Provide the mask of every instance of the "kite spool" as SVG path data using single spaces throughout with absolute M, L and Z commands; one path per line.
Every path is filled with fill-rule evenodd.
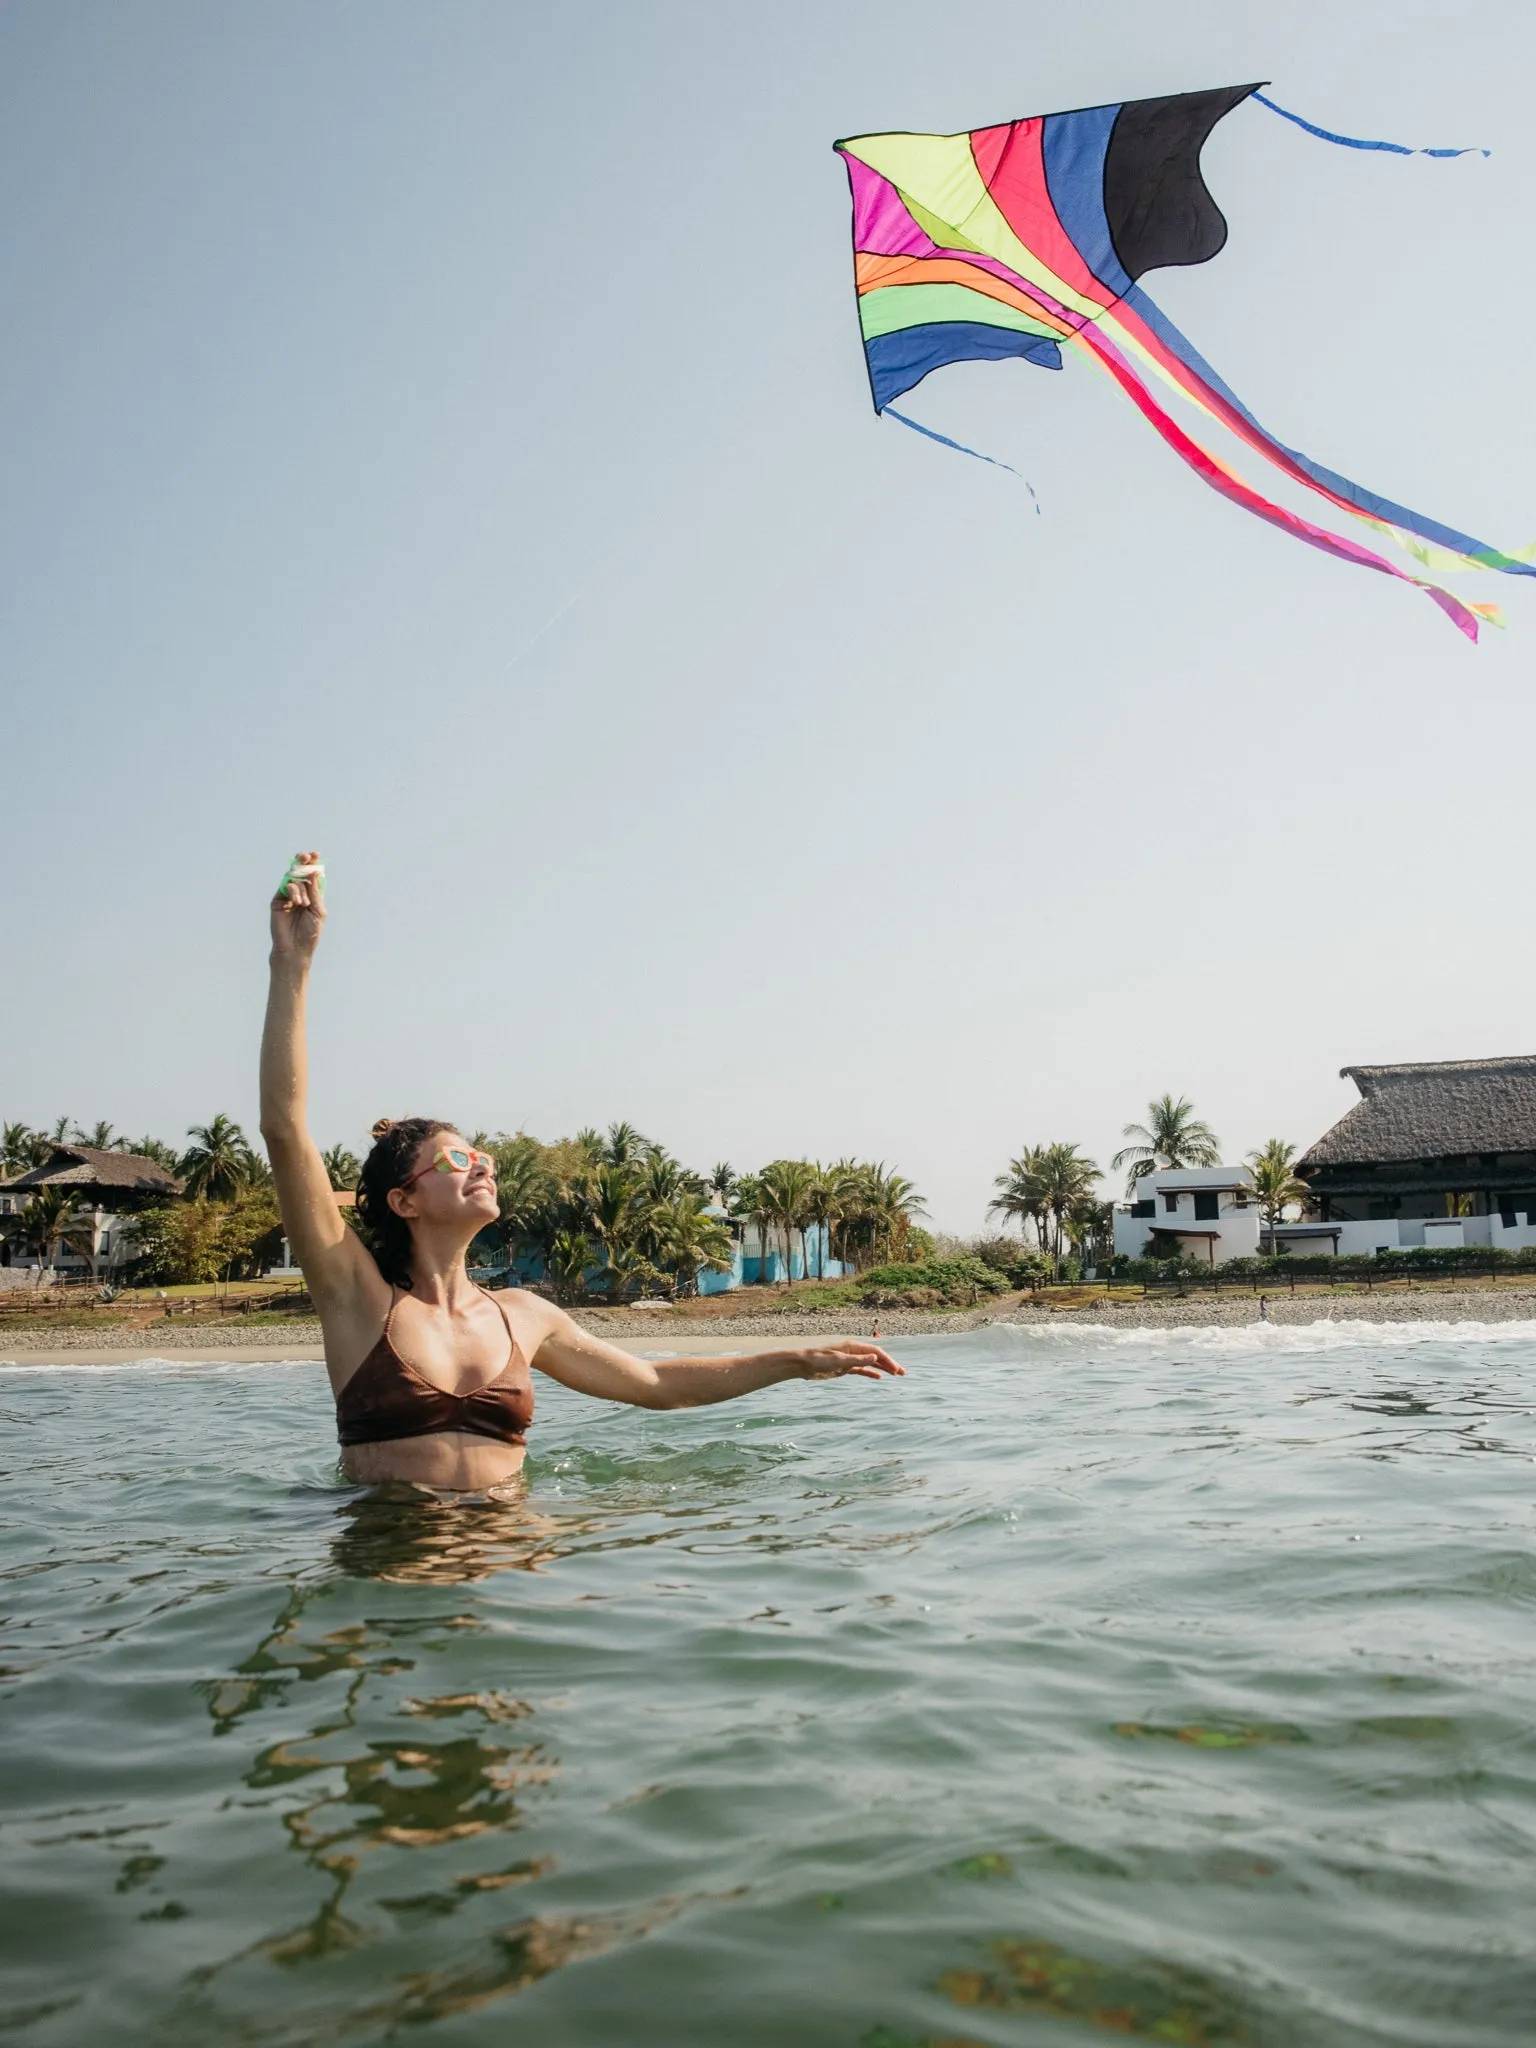
M 324 894 L 326 869 L 322 862 L 304 862 L 296 856 L 285 872 L 276 893 L 281 900 L 288 900 L 295 882 L 308 880 L 313 878 L 317 881 L 320 893 Z

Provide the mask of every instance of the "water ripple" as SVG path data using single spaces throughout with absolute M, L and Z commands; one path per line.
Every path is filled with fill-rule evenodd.
M 0 1526 L 0 1886 L 7 1936 L 0 2030 L 24 2043 L 351 2044 L 425 2033 L 500 2044 L 515 2021 L 540 2048 L 940 2048 L 1109 2038 L 1259 2048 L 1521 2048 L 1536 2031 L 1536 1557 L 1532 1541 L 1536 1325 L 1340 1324 L 1135 1332 L 1051 1325 L 906 1341 L 902 1384 L 801 1386 L 691 1415 L 609 1411 L 544 1385 L 527 1484 L 513 1498 L 452 1501 L 346 1486 L 335 1469 L 323 1381 L 313 1366 L 166 1363 L 7 1372 Z

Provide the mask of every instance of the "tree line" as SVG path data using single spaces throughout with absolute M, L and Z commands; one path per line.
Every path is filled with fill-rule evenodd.
M 823 1278 L 828 1260 L 856 1272 L 928 1258 L 935 1242 L 917 1223 L 925 1207 L 912 1181 L 878 1161 L 778 1159 L 749 1174 L 721 1161 L 705 1174 L 686 1167 L 661 1144 L 623 1121 L 547 1144 L 525 1132 L 470 1135 L 495 1163 L 501 1220 L 476 1242 L 482 1265 L 531 1264 L 565 1300 L 589 1291 L 616 1300 L 657 1289 L 672 1297 L 694 1291 L 700 1272 L 727 1270 L 734 1257 L 735 1225 L 753 1229 L 762 1256 L 779 1258 L 787 1280 L 797 1262 L 807 1278 Z M 138 1271 L 166 1283 L 254 1275 L 278 1259 L 281 1234 L 269 1163 L 234 1120 L 222 1114 L 189 1129 L 180 1149 L 149 1136 L 129 1140 L 104 1121 L 86 1130 L 66 1117 L 44 1131 L 19 1123 L 0 1124 L 0 1171 L 7 1178 L 46 1163 L 56 1145 L 71 1143 L 146 1156 L 183 1181 L 184 1199 L 151 1207 L 132 1219 Z M 989 1212 L 1017 1230 L 1020 1246 L 1056 1274 L 1070 1257 L 1083 1265 L 1108 1262 L 1113 1250 L 1113 1203 L 1100 1192 L 1105 1173 L 1073 1142 L 1026 1145 L 996 1178 Z M 1128 1124 L 1110 1171 L 1127 1171 L 1128 1197 L 1151 1171 L 1218 1164 L 1220 1143 L 1186 1098 L 1165 1094 L 1148 1105 L 1145 1121 Z M 89 1234 L 67 1189 L 43 1188 L 0 1226 L 44 1267 L 66 1250 L 90 1255 Z M 1295 1146 L 1275 1138 L 1247 1156 L 1263 1226 L 1269 1232 L 1309 1191 L 1294 1173 Z M 342 1144 L 321 1153 L 333 1189 L 355 1189 L 362 1162 Z M 1026 1270 L 1001 1240 L 990 1260 L 1018 1276 Z
M 47 1164 L 57 1146 L 72 1144 L 147 1158 L 183 1182 L 183 1199 L 148 1206 L 120 1219 L 119 1227 L 132 1232 L 134 1276 L 171 1285 L 253 1276 L 278 1258 L 281 1247 L 281 1227 L 269 1163 L 232 1119 L 222 1114 L 187 1131 L 188 1143 L 180 1149 L 150 1136 L 130 1140 L 105 1121 L 87 1129 L 63 1117 L 49 1129 L 34 1129 L 22 1123 L 0 1123 L 0 1171 L 6 1179 Z M 77 1193 L 66 1186 L 44 1186 L 31 1193 L 14 1214 L 0 1219 L 0 1233 L 46 1268 L 66 1251 L 96 1264 L 89 1220 L 80 1212 Z M 327 1158 L 333 1186 L 345 1185 L 346 1166 L 357 1167 L 353 1156 L 338 1148 Z
M 1113 1203 L 1096 1194 L 1104 1172 L 1073 1143 L 1056 1142 L 1026 1147 L 995 1180 L 990 1212 L 1016 1224 L 1025 1240 L 1032 1235 L 1040 1253 L 1059 1272 L 1067 1252 L 1085 1264 L 1106 1262 L 1113 1253 Z M 1134 1199 L 1140 1182 L 1153 1172 L 1218 1165 L 1221 1151 L 1219 1140 L 1188 1099 L 1166 1093 L 1147 1105 L 1146 1121 L 1128 1123 L 1121 1134 L 1129 1141 L 1111 1160 L 1111 1171 L 1127 1170 L 1126 1199 Z M 1295 1146 L 1274 1137 L 1246 1156 L 1262 1225 L 1271 1235 L 1287 1210 L 1304 1202 L 1310 1190 L 1294 1173 Z
M 781 1257 L 786 1284 L 791 1284 L 796 1258 L 806 1277 L 823 1277 L 828 1259 L 854 1267 L 902 1256 L 913 1241 L 922 1204 L 913 1183 L 881 1162 L 776 1159 L 745 1175 L 722 1161 L 703 1174 L 684 1167 L 664 1146 L 623 1121 L 549 1145 L 525 1133 L 472 1137 L 495 1161 L 500 1219 L 492 1233 L 507 1260 L 535 1258 L 562 1299 L 595 1290 L 614 1300 L 657 1288 L 672 1298 L 695 1291 L 700 1272 L 728 1270 L 734 1261 L 736 1225 L 754 1229 L 762 1258 Z
M 565 1300 L 590 1291 L 618 1300 L 658 1288 L 672 1298 L 695 1290 L 700 1271 L 726 1271 L 734 1261 L 736 1225 L 756 1230 L 760 1255 L 781 1257 L 786 1281 L 797 1263 L 808 1277 L 824 1276 L 828 1259 L 856 1269 L 931 1251 L 931 1240 L 915 1224 L 924 1207 L 913 1183 L 881 1162 L 774 1159 L 755 1173 L 740 1174 L 726 1161 L 697 1173 L 627 1121 L 547 1144 L 525 1132 L 469 1135 L 494 1161 L 501 1218 L 477 1239 L 471 1255 L 484 1267 L 532 1265 Z M 65 1117 L 47 1131 L 16 1123 L 0 1124 L 0 1170 L 6 1178 L 47 1163 L 57 1145 L 70 1143 L 146 1156 L 183 1181 L 183 1198 L 149 1207 L 125 1221 L 134 1234 L 136 1276 L 169 1284 L 251 1276 L 277 1260 L 282 1234 L 269 1163 L 232 1118 L 222 1114 L 189 1129 L 183 1149 L 147 1137 L 129 1140 L 105 1122 L 86 1130 Z M 66 1250 L 90 1256 L 89 1232 L 67 1188 L 41 1188 L 1 1228 L 45 1267 Z M 321 1153 L 333 1189 L 355 1189 L 362 1169 L 358 1156 L 340 1144 Z

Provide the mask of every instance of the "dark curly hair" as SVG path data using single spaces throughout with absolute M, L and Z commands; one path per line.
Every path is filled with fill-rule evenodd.
M 387 1195 L 409 1177 L 422 1142 L 438 1133 L 459 1128 L 443 1120 L 415 1117 L 395 1121 L 381 1118 L 372 1128 L 373 1145 L 362 1168 L 357 1196 L 357 1211 L 363 1226 L 363 1236 L 386 1282 L 406 1290 L 411 1288 L 412 1239 L 408 1222 L 391 1209 Z

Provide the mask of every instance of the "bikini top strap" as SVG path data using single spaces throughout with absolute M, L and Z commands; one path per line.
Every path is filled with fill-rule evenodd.
M 400 1295 L 401 1289 L 391 1284 L 391 1302 L 381 1334 L 380 1342 L 388 1342 L 392 1320 Z
M 507 1330 L 510 1347 L 509 1357 L 504 1371 L 509 1368 L 519 1355 L 519 1346 L 505 1304 L 497 1295 L 482 1287 L 481 1292 L 494 1303 L 501 1315 Z

